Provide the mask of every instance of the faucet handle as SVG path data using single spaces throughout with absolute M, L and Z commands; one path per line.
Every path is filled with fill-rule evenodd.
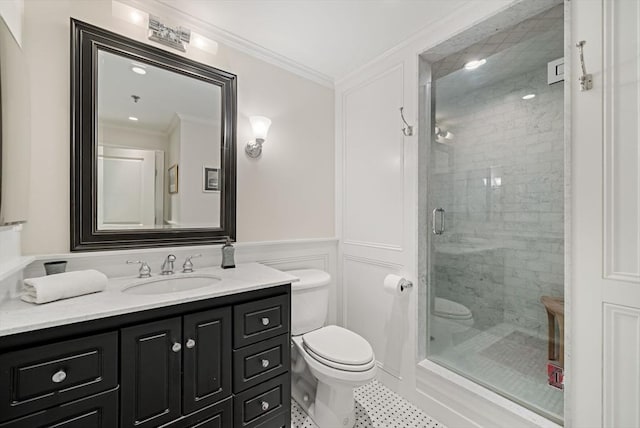
M 183 268 L 182 272 L 185 273 L 192 273 L 193 271 L 193 264 L 191 260 L 193 258 L 197 258 L 202 256 L 202 254 L 197 254 L 195 255 L 187 256 L 183 265 Z
M 139 278 L 149 278 L 151 275 L 151 269 L 149 265 L 144 261 L 135 261 L 127 260 L 126 263 L 129 264 L 139 264 L 141 265 L 139 271 Z

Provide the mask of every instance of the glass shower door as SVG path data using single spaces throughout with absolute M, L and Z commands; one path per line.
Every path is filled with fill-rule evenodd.
M 431 85 L 432 135 L 429 143 L 426 186 L 429 218 L 427 236 L 429 296 L 428 309 L 427 358 L 495 391 L 559 423 L 563 420 L 563 391 L 549 384 L 549 370 L 562 365 L 549 354 L 548 343 L 562 339 L 549 334 L 549 321 L 545 303 L 552 299 L 563 309 L 564 271 L 564 183 L 563 83 L 548 84 L 547 63 L 563 56 L 562 4 L 543 29 L 484 58 L 485 62 L 475 69 L 451 68 L 450 64 L 461 61 L 460 57 L 434 65 Z M 526 20 L 523 28 L 538 28 Z M 473 49 L 467 48 L 466 55 L 473 54 Z M 523 51 L 530 56 L 522 60 Z M 478 43 L 485 50 L 487 43 Z

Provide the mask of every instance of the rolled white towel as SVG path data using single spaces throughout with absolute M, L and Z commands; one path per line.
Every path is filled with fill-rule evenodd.
M 104 274 L 96 270 L 84 270 L 63 273 L 41 277 L 25 279 L 23 282 L 23 292 L 20 298 L 26 302 L 40 304 L 62 299 L 103 291 L 106 287 L 108 279 Z

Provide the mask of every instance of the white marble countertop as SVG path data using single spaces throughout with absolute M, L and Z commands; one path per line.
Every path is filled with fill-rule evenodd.
M 193 275 L 206 274 L 221 278 L 218 282 L 206 287 L 164 294 L 142 295 L 123 293 L 122 290 L 142 280 L 134 276 L 115 278 L 110 278 L 105 291 L 38 305 L 24 302 L 17 297 L 0 303 L 0 337 L 30 331 L 151 309 L 276 286 L 296 282 L 298 278 L 281 271 L 256 263 L 238 264 L 235 269 L 207 268 L 198 269 Z M 177 274 L 171 277 L 186 276 L 190 274 Z M 155 275 L 151 280 L 159 278 Z

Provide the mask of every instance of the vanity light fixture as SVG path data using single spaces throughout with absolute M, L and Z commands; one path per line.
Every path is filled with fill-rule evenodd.
M 128 118 L 130 121 L 134 121 L 134 122 L 139 120 L 138 118 L 133 116 L 129 116 Z
M 262 116 L 251 116 L 249 119 L 254 134 L 255 140 L 248 142 L 245 148 L 245 151 L 250 158 L 257 158 L 261 155 L 262 149 L 262 144 L 265 142 L 271 122 L 269 118 Z
M 135 65 L 131 67 L 131 71 L 137 74 L 141 75 L 145 75 L 147 72 L 143 67 L 136 65 Z
M 467 62 L 464 66 L 465 69 L 468 70 L 474 70 L 483 65 L 486 63 L 486 59 L 482 59 L 478 60 L 475 60 Z
M 530 93 L 532 94 L 529 94 L 522 96 L 523 101 L 524 100 L 528 100 L 532 99 L 536 97 L 536 94 Z
M 187 28 L 179 26 L 175 27 L 169 26 L 161 21 L 160 18 L 154 15 L 149 15 L 149 23 L 148 27 L 149 33 L 148 39 L 165 45 L 183 52 L 186 52 L 186 47 L 189 43 L 191 38 L 191 31 Z

